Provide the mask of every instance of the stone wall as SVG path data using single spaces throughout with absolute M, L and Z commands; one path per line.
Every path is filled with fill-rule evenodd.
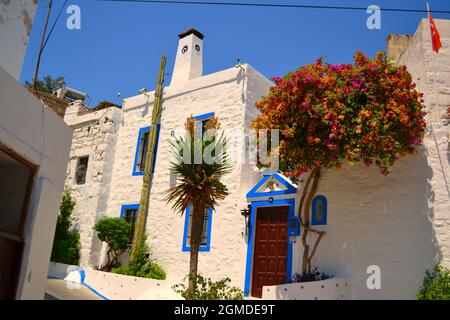
M 341 171 L 324 170 L 319 185 L 318 193 L 326 196 L 328 200 L 328 224 L 324 229 L 328 232 L 321 243 L 314 263 L 321 267 L 322 271 L 338 275 L 351 275 L 352 298 L 363 299 L 413 299 L 422 282 L 426 269 L 430 269 L 440 260 L 449 266 L 450 258 L 450 207 L 449 196 L 442 169 L 441 162 L 448 178 L 450 174 L 449 169 L 447 128 L 442 120 L 436 121 L 432 81 L 433 77 L 433 68 L 429 26 L 427 20 L 422 20 L 416 32 L 399 58 L 399 64 L 405 64 L 411 73 L 419 91 L 425 93 L 425 103 L 429 113 L 427 117 L 428 133 L 424 140 L 424 144 L 415 156 L 409 156 L 396 163 L 387 177 L 382 176 L 376 168 L 367 169 L 359 165 L 351 168 L 347 167 Z M 449 104 L 450 63 L 448 46 L 450 41 L 450 20 L 436 20 L 443 46 L 436 58 L 438 74 L 438 89 L 440 105 L 439 114 L 443 115 Z M 371 264 L 381 267 L 381 290 L 369 290 L 366 285 L 367 269 Z M 436 145 L 431 128 L 434 129 L 441 159 L 437 156 Z
M 408 47 L 411 36 L 407 35 L 389 35 L 387 39 L 387 48 L 386 52 L 388 57 L 395 63 L 399 62 L 400 57 L 402 54 L 406 49 Z
M 428 130 L 424 140 L 425 151 L 427 158 L 427 162 L 431 170 L 429 181 L 431 195 L 428 205 L 433 211 L 431 217 L 444 264 L 450 267 L 450 199 L 449 186 L 450 180 L 449 133 L 447 110 L 450 106 L 450 20 L 434 19 L 441 37 L 442 47 L 436 55 L 432 50 L 430 27 L 427 19 L 422 19 L 410 45 L 398 61 L 400 65 L 406 65 L 411 73 L 419 91 L 423 92 L 426 106 Z M 436 70 L 436 86 L 434 86 L 434 70 Z
M 112 108 L 85 114 L 76 117 L 78 106 L 74 105 L 67 109 L 65 120 L 71 127 L 73 131 L 73 137 L 69 164 L 67 170 L 66 186 L 70 188 L 72 196 L 76 200 L 74 227 L 80 231 L 81 243 L 81 265 L 93 264 L 98 265 L 98 257 L 102 244 L 97 238 L 93 229 L 96 221 L 106 214 L 106 203 L 110 189 L 110 183 L 115 153 L 115 149 L 122 113 L 120 109 Z M 86 184 L 78 185 L 74 181 L 77 159 L 82 156 L 89 156 Z

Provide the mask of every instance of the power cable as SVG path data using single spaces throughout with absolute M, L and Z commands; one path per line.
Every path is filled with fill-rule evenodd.
M 63 10 L 65 7 L 67 3 L 67 0 L 65 0 L 65 1 L 59 12 L 55 21 L 52 26 L 46 39 L 43 45 L 42 50 L 43 51 L 46 45 L 49 40 L 52 33 L 61 15 Z
M 339 6 L 315 5 L 289 4 L 264 3 L 236 2 L 222 2 L 200 1 L 188 1 L 166 0 L 98 0 L 105 2 L 114 2 L 137 3 L 162 4 L 194 5 L 221 6 L 251 7 L 285 8 L 321 9 L 340 10 L 362 10 L 367 11 L 367 7 Z M 386 8 L 380 8 L 381 11 L 394 12 L 423 13 L 427 13 L 427 10 L 419 9 Z M 450 11 L 442 10 L 434 10 L 429 12 L 435 13 L 450 14 Z

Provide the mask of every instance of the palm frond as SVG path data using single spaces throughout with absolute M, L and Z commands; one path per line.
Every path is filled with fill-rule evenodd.
M 170 166 L 170 170 L 180 176 L 180 183 L 176 186 L 166 191 L 165 201 L 172 204 L 172 209 L 182 213 L 192 204 L 207 208 L 215 208 L 219 201 L 223 200 L 229 193 L 227 188 L 220 180 L 222 176 L 230 172 L 232 168 L 227 152 L 228 141 L 222 133 L 220 136 L 216 136 L 212 141 L 204 141 L 182 137 L 178 138 L 171 142 L 171 150 L 172 160 Z M 208 161 L 204 161 L 204 155 L 209 156 Z

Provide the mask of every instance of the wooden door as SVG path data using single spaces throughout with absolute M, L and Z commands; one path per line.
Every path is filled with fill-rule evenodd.
M 33 185 L 34 177 L 38 167 L 22 157 L 14 151 L 0 142 L 0 250 L 0 300 L 15 298 L 20 272 L 20 268 L 23 251 L 24 227 L 26 221 L 29 201 Z
M 22 253 L 22 243 L 1 237 L 3 236 L 0 233 L 0 300 L 11 300 L 15 299 L 16 290 L 20 269 L 20 265 Z
M 288 235 L 288 223 L 289 207 L 284 206 L 278 207 L 266 207 L 257 209 L 255 237 L 254 250 L 252 281 L 252 290 L 251 295 L 255 297 L 261 298 L 263 286 L 272 285 L 277 285 L 285 283 L 287 276 Z

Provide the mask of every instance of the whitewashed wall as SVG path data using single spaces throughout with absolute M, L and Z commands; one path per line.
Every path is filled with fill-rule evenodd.
M 182 280 L 188 270 L 189 252 L 182 252 L 182 239 L 184 231 L 184 217 L 172 211 L 164 201 L 164 193 L 169 187 L 169 170 L 170 154 L 169 141 L 172 130 L 183 133 L 186 117 L 213 112 L 219 117 L 223 129 L 240 132 L 244 129 L 244 125 L 255 111 L 254 104 L 268 89 L 271 83 L 247 64 L 239 68 L 233 68 L 200 78 L 191 80 L 181 91 L 167 87 L 165 91 L 165 99 L 155 173 L 152 190 L 148 226 L 148 240 L 155 258 L 165 267 L 169 278 Z M 223 178 L 231 194 L 220 205 L 212 217 L 211 251 L 200 253 L 199 269 L 201 273 L 216 278 L 230 277 L 236 285 L 243 286 L 244 279 L 246 250 L 246 239 L 244 235 L 244 221 L 239 211 L 246 206 L 245 194 L 259 179 L 258 172 L 245 170 L 239 165 L 235 165 L 232 172 Z M 119 132 L 115 162 L 113 172 L 110 197 L 108 203 L 108 215 L 119 216 L 122 204 L 139 203 L 142 177 L 132 177 L 132 172 L 139 129 L 150 124 L 153 96 L 150 92 L 149 102 L 145 96 L 139 96 L 125 100 L 124 107 L 123 126 Z
M 2 45 L 0 57 L 0 65 L 18 81 L 19 80 L 26 48 L 28 43 L 38 2 L 38 0 L 2 0 L 0 3 L 0 43 L 9 45 Z
M 326 196 L 328 200 L 328 225 L 323 228 L 329 232 L 320 245 L 315 262 L 324 271 L 340 276 L 351 275 L 351 298 L 364 299 L 413 299 L 422 282 L 426 269 L 431 269 L 441 258 L 448 266 L 450 259 L 450 202 L 432 134 L 427 134 L 417 155 L 406 157 L 395 164 L 390 175 L 383 177 L 376 168 L 367 169 L 359 165 L 352 168 L 346 167 L 342 171 L 324 170 L 319 185 L 318 193 Z M 432 83 L 432 67 L 430 33 L 427 20 L 422 20 L 408 47 L 401 57 L 399 63 L 407 66 L 418 86 L 418 90 L 425 93 L 425 102 L 429 113 L 434 102 Z M 450 20 L 436 20 L 443 45 L 437 60 L 441 114 L 446 110 L 449 104 L 450 64 L 449 54 L 450 30 Z M 427 117 L 427 125 L 433 121 L 446 174 L 450 177 L 448 154 L 448 128 L 442 125 L 436 126 L 435 118 L 430 113 Z M 366 281 L 369 276 L 366 271 L 369 265 L 378 265 L 381 269 L 381 290 L 369 290 L 366 285 Z
M 430 186 L 430 194 L 428 205 L 432 211 L 432 219 L 439 247 L 442 254 L 443 263 L 450 267 L 450 198 L 449 191 L 450 175 L 449 138 L 450 130 L 448 125 L 450 121 L 446 120 L 447 110 L 450 105 L 450 20 L 434 19 L 441 37 L 442 47 L 436 55 L 432 50 L 430 27 L 427 19 L 422 19 L 414 36 L 409 46 L 400 58 L 399 63 L 407 66 L 413 76 L 413 80 L 417 83 L 418 90 L 424 93 L 428 113 L 427 117 L 428 133 L 424 140 L 425 151 L 428 165 L 431 169 L 430 176 L 428 182 Z M 435 58 L 436 68 L 436 92 L 438 96 L 438 108 L 436 108 L 435 99 L 433 63 L 433 54 Z M 436 141 L 432 133 L 431 126 L 435 132 Z M 443 171 L 447 180 L 446 184 Z
M 43 106 L 36 97 L 23 87 L 8 73 L 0 66 L 0 141 L 29 161 L 39 167 L 34 182 L 24 232 L 24 244 L 18 289 L 16 299 L 43 299 L 46 280 L 57 217 L 64 183 L 65 172 L 70 148 L 72 133 L 69 127 L 50 109 Z
M 432 136 L 428 135 L 417 155 L 407 157 L 397 163 L 386 178 L 375 168 L 368 169 L 358 165 L 340 170 L 323 170 L 318 192 L 328 198 L 328 226 L 319 227 L 328 232 L 320 246 L 314 263 L 323 271 L 339 277 L 350 276 L 351 299 L 413 299 L 426 271 L 441 259 L 449 263 L 450 208 L 447 193 Z M 182 239 L 184 231 L 184 218 L 173 212 L 163 200 L 165 190 L 169 189 L 169 140 L 172 131 L 181 130 L 187 117 L 213 112 L 219 117 L 223 128 L 238 131 L 248 126 L 257 113 L 254 103 L 268 92 L 271 82 L 248 65 L 190 80 L 183 88 L 165 87 L 165 98 L 158 152 L 147 227 L 148 237 L 154 256 L 167 270 L 169 281 L 179 281 L 187 274 L 189 253 L 182 251 Z M 200 253 L 199 272 L 216 279 L 229 276 L 235 286 L 243 287 L 247 248 L 243 219 L 239 212 L 247 205 L 245 195 L 260 179 L 253 166 L 234 166 L 233 172 L 224 178 L 231 194 L 218 208 L 212 219 L 211 251 Z M 80 194 L 78 202 L 89 201 L 90 197 L 99 197 L 107 210 L 95 211 L 96 219 L 104 213 L 113 216 L 119 216 L 122 205 L 139 203 L 142 177 L 132 177 L 134 160 L 139 129 L 151 124 L 152 92 L 148 96 L 142 95 L 124 100 L 123 119 L 118 122 L 117 146 L 112 140 L 108 147 L 116 150 L 112 159 L 108 157 L 107 172 L 113 172 L 108 192 Z M 429 107 L 433 102 L 430 74 L 432 70 L 428 25 L 423 20 L 408 48 L 400 58 L 400 64 L 406 64 L 418 85 L 420 91 L 427 93 L 426 103 Z M 449 21 L 437 20 L 444 48 L 440 52 L 437 65 L 441 75 L 439 88 L 441 107 L 448 106 L 450 74 L 448 45 L 450 36 Z M 381 290 L 369 290 L 366 285 L 367 269 L 371 264 L 381 267 Z M 447 127 L 441 126 L 437 133 L 444 166 L 449 177 Z M 80 221 L 86 221 L 86 229 L 94 220 L 91 205 L 78 210 Z M 98 247 L 92 247 L 92 240 L 83 241 L 83 255 L 91 253 L 91 265 L 97 258 Z M 298 239 L 294 247 L 294 273 L 299 271 L 302 251 L 301 243 Z M 105 191 L 109 182 L 105 180 Z

